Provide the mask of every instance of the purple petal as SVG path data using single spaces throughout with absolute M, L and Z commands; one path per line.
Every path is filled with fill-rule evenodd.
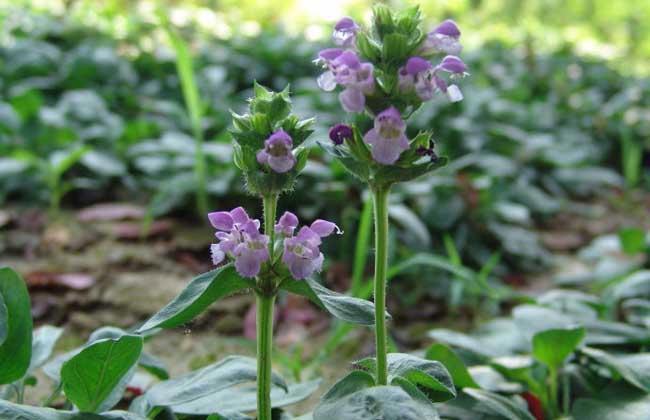
M 372 145 L 371 153 L 375 161 L 384 164 L 392 164 L 397 161 L 401 153 L 409 147 L 408 140 L 404 134 L 397 138 L 383 138 L 376 129 L 370 129 L 363 138 L 367 143 Z
M 339 99 L 343 108 L 346 112 L 350 112 L 359 113 L 364 111 L 365 105 L 365 97 L 363 93 L 360 89 L 353 87 L 349 87 L 342 91 L 339 95 Z
M 245 210 L 241 207 L 237 207 L 230 212 L 230 215 L 235 223 L 242 224 L 243 224 L 249 221 L 249 217 Z
M 255 277 L 259 273 L 261 266 L 261 262 L 255 257 L 253 253 L 244 253 L 235 259 L 235 266 L 236 270 L 241 276 L 246 277 Z
M 256 158 L 259 164 L 263 165 L 268 163 L 268 161 L 269 155 L 267 154 L 265 150 L 259 150 L 256 155 Z
M 461 33 L 456 23 L 452 19 L 447 19 L 437 26 L 432 32 L 434 33 L 456 38 L 460 37 Z
M 326 71 L 320 75 L 317 79 L 317 83 L 318 87 L 325 91 L 332 91 L 336 88 L 337 82 L 334 73 L 331 71 Z
M 343 53 L 343 50 L 339 48 L 330 48 L 322 50 L 321 50 L 318 55 L 319 58 L 328 62 L 333 60 L 339 56 Z
M 462 100 L 463 99 L 463 95 L 458 86 L 454 85 L 450 85 L 448 88 L 446 93 L 448 98 L 451 102 L 458 102 Z
M 283 145 L 291 147 L 293 143 L 292 144 L 292 139 L 290 135 L 282 129 L 279 129 L 268 137 L 265 141 L 265 145 L 269 147 L 276 145 L 283 144 Z
M 283 173 L 287 172 L 293 168 L 296 162 L 296 158 L 289 151 L 289 154 L 282 156 L 274 157 L 276 156 L 269 156 L 268 160 L 268 164 L 272 170 L 278 173 Z
M 459 58 L 452 55 L 447 55 L 442 61 L 439 65 L 438 68 L 444 71 L 451 73 L 458 74 L 462 74 L 466 72 L 467 68 L 463 61 Z
M 229 212 L 220 211 L 218 212 L 212 212 L 208 214 L 209 221 L 210 221 L 213 227 L 219 230 L 224 231 L 230 231 L 233 227 L 234 222 L 233 218 Z
M 351 17 L 342 17 L 336 24 L 334 28 L 336 31 L 354 30 L 358 28 L 358 26 Z
M 310 229 L 321 237 L 325 237 L 330 235 L 336 230 L 338 235 L 343 233 L 338 226 L 334 223 L 321 219 L 317 219 L 311 224 Z
M 427 60 L 417 56 L 415 57 L 410 57 L 405 66 L 406 72 L 411 75 L 415 75 L 429 70 L 433 67 L 431 63 Z
M 351 69 L 358 69 L 361 64 L 359 58 L 355 52 L 348 50 L 346 50 L 341 54 L 333 61 L 333 65 L 337 67 L 344 66 Z
M 343 124 L 337 124 L 329 130 L 329 138 L 337 145 L 341 145 L 347 139 L 351 139 L 353 136 L 353 132 L 351 127 L 347 125 Z

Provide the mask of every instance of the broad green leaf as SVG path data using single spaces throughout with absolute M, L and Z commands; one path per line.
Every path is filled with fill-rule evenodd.
M 255 401 L 255 382 L 257 377 L 256 360 L 250 357 L 236 356 L 230 356 L 218 362 L 182 376 L 161 382 L 153 386 L 144 396 L 148 410 L 158 407 L 170 407 L 174 412 L 186 414 L 210 414 L 216 412 L 223 416 L 250 410 L 250 403 Z M 273 373 L 271 380 L 276 389 L 275 394 L 276 401 L 283 393 L 289 398 L 291 389 L 278 374 Z M 299 393 L 305 389 L 298 387 L 293 387 L 294 392 Z
M 402 353 L 390 353 L 387 357 L 389 378 L 400 377 L 405 379 L 422 389 L 433 402 L 439 402 L 448 400 L 456 396 L 456 392 L 452 378 L 445 366 L 437 361 L 422 359 L 418 357 Z M 376 365 L 376 358 L 367 358 L 355 363 L 355 364 L 368 370 L 374 370 Z
M 306 297 L 320 307 L 324 309 L 337 318 L 351 323 L 370 326 L 374 325 L 374 304 L 369 301 L 341 294 L 328 289 L 313 279 L 299 280 L 295 280 L 291 278 L 287 278 L 281 283 L 281 288 L 292 293 Z M 390 315 L 386 313 L 387 318 L 390 319 Z
M 495 393 L 479 389 L 467 388 L 463 390 L 463 392 L 473 398 L 481 402 L 483 406 L 499 417 L 510 420 L 535 420 L 528 410 L 527 407 L 523 401 L 519 404 L 508 398 Z
M 49 408 L 31 406 L 15 404 L 8 401 L 0 400 L 0 419 L 25 420 L 145 420 L 145 418 L 137 414 L 123 411 L 111 411 L 100 414 L 56 410 Z
M 609 353 L 599 349 L 588 347 L 580 348 L 580 354 L 584 355 L 593 361 L 607 368 L 611 376 L 615 379 L 621 378 L 630 384 L 646 392 L 650 392 L 650 353 L 624 354 L 620 355 Z
M 143 343 L 142 336 L 125 335 L 117 339 L 105 339 L 97 341 L 87 347 L 63 364 L 61 371 L 61 378 L 65 395 L 82 411 L 99 412 L 109 409 L 119 401 L 127 384 L 125 379 L 129 377 L 141 354 Z
M 433 406 L 420 398 L 412 396 L 400 386 L 374 386 L 374 380 L 369 373 L 356 371 L 349 374 L 334 385 L 323 397 L 313 413 L 313 420 L 351 419 L 360 420 L 393 419 L 407 420 L 438 419 L 437 414 Z M 415 393 L 414 387 L 409 389 Z
M 78 146 L 68 151 L 60 151 L 53 153 L 49 160 L 52 167 L 53 177 L 59 178 L 69 169 L 79 161 L 87 152 L 91 150 L 88 146 Z
M 7 384 L 22 378 L 29 368 L 32 350 L 32 321 L 29 296 L 26 285 L 20 276 L 8 267 L 2 267 L 0 271 L 0 293 L 7 311 L 7 319 L 5 339 L 0 348 L 0 384 Z
M 648 418 L 648 413 L 650 413 L 650 395 L 646 392 L 641 392 L 633 388 L 616 384 L 603 389 L 600 393 L 590 398 L 580 398 L 575 401 L 572 407 L 572 417 L 576 420 L 639 420 Z
M 515 324 L 519 330 L 527 339 L 532 340 L 533 336 L 539 332 L 552 329 L 564 329 L 577 327 L 577 323 L 572 317 L 557 311 L 541 306 L 528 304 L 524 304 L 514 308 L 512 312 Z
M 434 360 L 440 362 L 447 369 L 453 380 L 453 382 L 456 388 L 463 388 L 467 387 L 474 388 L 481 388 L 473 379 L 464 363 L 452 349 L 443 344 L 435 343 L 428 348 L 425 354 L 425 358 L 429 360 Z
M 650 270 L 639 270 L 626 277 L 620 282 L 614 285 L 609 291 L 615 301 L 617 302 L 624 299 L 639 297 L 640 298 L 650 298 Z
M 585 331 L 583 327 L 568 329 L 554 329 L 542 331 L 534 335 L 532 341 L 532 351 L 535 358 L 550 367 L 556 369 L 562 366 L 566 358 L 575 351 L 578 346 L 585 336 Z
M 171 302 L 157 313 L 138 329 L 139 333 L 156 328 L 173 328 L 189 321 L 199 314 L 215 301 L 233 293 L 244 290 L 253 286 L 252 281 L 245 279 L 238 275 L 234 267 L 229 264 L 219 268 L 195 277 L 181 293 Z
M 32 372 L 36 369 L 39 368 L 48 360 L 52 353 L 55 345 L 58 340 L 63 333 L 63 329 L 54 326 L 44 325 L 34 331 L 33 337 L 31 363 L 27 372 Z

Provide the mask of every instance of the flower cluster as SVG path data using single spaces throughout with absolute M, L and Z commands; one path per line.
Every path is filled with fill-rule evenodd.
M 209 213 L 208 217 L 212 225 L 218 231 L 214 234 L 220 242 L 211 246 L 212 261 L 216 265 L 220 264 L 227 256 L 234 259 L 236 269 L 241 276 L 248 277 L 255 277 L 259 272 L 262 264 L 270 258 L 268 249 L 269 237 L 259 232 L 260 224 L 259 220 L 250 218 L 242 207 L 238 207 L 229 212 L 222 211 Z
M 250 218 L 242 207 L 238 207 L 230 211 L 209 212 L 208 217 L 212 225 L 217 231 L 215 235 L 220 242 L 211 245 L 212 262 L 216 265 L 222 263 L 226 258 L 233 259 L 237 272 L 244 277 L 254 277 L 259 274 L 263 264 L 269 260 L 269 236 L 259 232 L 260 224 L 259 220 Z M 291 274 L 296 279 L 305 279 L 321 269 L 324 257 L 320 251 L 321 239 L 330 235 L 335 232 L 342 233 L 336 224 L 320 219 L 316 220 L 309 226 L 304 226 L 294 235 L 299 223 L 297 217 L 292 212 L 285 212 L 274 227 L 275 231 L 283 242 L 283 250 L 282 261 Z
M 406 137 L 406 124 L 401 115 L 411 113 L 438 93 L 442 93 L 452 102 L 462 101 L 464 95 L 453 81 L 467 75 L 467 65 L 457 56 L 461 51 L 460 30 L 453 20 L 445 20 L 425 36 L 413 37 L 412 33 L 420 23 L 419 10 L 413 9 L 401 15 L 394 15 L 386 9 L 377 7 L 371 30 L 366 31 L 349 17 L 344 17 L 335 25 L 332 37 L 337 47 L 321 50 L 315 62 L 325 70 L 317 80 L 319 87 L 326 91 L 332 91 L 338 86 L 344 87 L 338 97 L 345 112 L 360 113 L 367 111 L 374 119 L 373 127 L 360 137 L 368 145 L 372 159 L 382 165 L 395 165 L 406 150 L 413 149 L 409 156 L 417 157 L 430 156 L 433 162 L 435 155 L 432 149 L 432 142 L 428 139 L 417 144 Z M 330 137 L 336 146 L 342 145 L 345 139 L 354 139 L 353 128 L 340 124 L 330 129 Z M 437 64 L 431 59 L 438 54 L 445 55 Z M 364 156 L 354 156 L 358 160 Z
M 321 244 L 321 238 L 329 236 L 335 231 L 340 235 L 342 232 L 337 225 L 331 222 L 320 219 L 313 222 L 309 227 L 303 226 L 294 236 L 294 232 L 298 225 L 298 219 L 295 214 L 287 211 L 283 215 L 279 220 L 275 227 L 275 232 L 284 238 L 284 249 L 282 260 L 289 270 L 295 279 L 303 279 L 309 277 L 315 272 L 321 269 L 324 257 L 319 248 Z

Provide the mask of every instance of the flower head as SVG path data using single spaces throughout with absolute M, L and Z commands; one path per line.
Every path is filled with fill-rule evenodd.
M 435 67 L 426 59 L 417 56 L 409 58 L 406 64 L 399 71 L 399 86 L 402 91 L 406 92 L 414 89 L 419 98 L 423 101 L 430 100 L 438 90 L 446 94 L 453 103 L 462 99 L 462 94 L 456 85 L 452 85 L 448 86 L 446 81 L 438 74 L 441 72 L 451 73 L 451 77 L 465 77 L 467 68 L 464 62 L 459 57 L 448 55 Z
M 457 55 L 461 52 L 462 46 L 459 41 L 461 33 L 456 23 L 452 20 L 445 20 L 432 31 L 428 33 L 426 38 L 422 46 L 422 54 L 430 54 L 444 52 L 444 53 Z
M 292 169 L 296 163 L 296 159 L 292 152 L 293 141 L 290 135 L 281 129 L 272 134 L 264 143 L 264 148 L 257 153 L 257 161 L 262 165 L 267 164 L 274 172 L 283 173 Z
M 262 263 L 269 259 L 268 245 L 269 237 L 259 232 L 260 222 L 256 219 L 250 219 L 243 207 L 238 207 L 229 212 L 224 211 L 208 213 L 208 217 L 212 225 L 218 231 L 214 234 L 220 241 L 216 244 L 212 244 L 210 248 L 213 262 L 216 265 L 220 263 L 228 256 L 234 259 L 237 272 L 244 277 L 254 277 L 259 273 Z
M 350 17 L 344 17 L 336 23 L 332 36 L 335 44 L 344 47 L 349 47 L 353 45 L 356 39 L 356 35 L 360 28 Z
M 347 125 L 343 124 L 337 124 L 329 130 L 329 137 L 335 145 L 341 145 L 347 139 L 351 139 L 353 136 L 353 132 L 351 127 Z
M 409 148 L 409 141 L 405 134 L 406 129 L 406 125 L 397 109 L 392 106 L 377 115 L 374 121 L 374 127 L 367 132 L 364 136 L 364 141 L 372 146 L 372 157 L 378 162 L 386 165 L 395 163 L 398 159 L 401 153 Z
M 346 88 L 339 96 L 340 101 L 344 109 L 348 112 L 362 112 L 365 106 L 365 95 L 373 94 L 375 86 L 374 75 L 374 67 L 371 63 L 367 62 L 362 63 L 356 53 L 350 50 L 331 49 L 321 50 L 315 62 L 322 65 L 326 70 L 317 80 L 318 86 L 325 91 L 331 91 L 335 89 L 338 84 Z
M 323 254 L 320 252 L 321 238 L 328 236 L 335 232 L 342 233 L 336 224 L 320 219 L 313 222 L 309 227 L 303 226 L 299 231 L 297 235 L 293 236 L 293 230 L 297 225 L 297 217 L 290 212 L 286 212 L 283 217 L 287 216 L 287 221 L 291 219 L 291 234 L 284 239 L 284 252 L 282 258 L 283 263 L 287 266 L 292 275 L 296 279 L 303 279 L 308 277 L 321 269 L 324 258 Z M 276 227 L 276 231 L 278 231 L 278 226 L 282 224 L 282 220 Z

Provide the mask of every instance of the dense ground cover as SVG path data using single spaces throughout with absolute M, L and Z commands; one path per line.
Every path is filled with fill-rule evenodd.
M 606 63 L 578 57 L 568 48 L 541 54 L 530 43 L 513 50 L 495 42 L 463 55 L 473 76 L 463 82 L 464 102 L 431 101 L 411 117 L 410 137 L 422 129 L 433 130 L 438 153 L 451 159 L 447 166 L 426 177 L 395 187 L 388 211 L 395 222 L 390 236 L 392 300 L 388 306 L 400 328 L 394 334 L 395 346 L 403 351 L 421 349 L 433 339 L 438 343 L 426 349 L 426 358 L 445 362 L 456 386 L 471 392 L 440 407 L 443 417 L 466 418 L 469 407 L 487 410 L 486 417 L 527 418 L 521 408 L 557 410 L 582 418 L 617 407 L 607 401 L 620 393 L 619 404 L 646 405 L 647 382 L 647 375 L 632 368 L 647 363 L 647 282 L 648 176 L 647 153 L 650 124 L 647 78 L 620 75 Z M 161 44 L 152 49 L 131 40 L 115 40 L 86 26 L 13 10 L 4 17 L 0 160 L 0 192 L 6 206 L 1 215 L 3 262 L 24 273 L 44 320 L 66 323 L 87 332 L 105 323 L 128 329 L 143 321 L 161 305 L 140 306 L 116 297 L 136 291 L 146 300 L 149 287 L 138 285 L 140 276 L 164 276 L 160 305 L 173 297 L 193 274 L 207 270 L 209 235 L 183 226 L 195 222 L 197 181 L 194 174 L 196 122 L 185 108 L 174 56 Z M 319 47 L 275 32 L 221 41 L 197 37 L 193 43 L 195 75 L 204 108 L 199 130 L 205 141 L 208 200 L 224 209 L 242 201 L 259 207 L 245 191 L 232 160 L 229 108 L 242 113 L 254 79 L 278 91 L 291 81 L 294 110 L 302 117 L 318 115 L 314 140 L 327 139 L 326 129 L 342 118 L 335 95 L 319 92 L 314 81 L 318 71 L 311 63 Z M 349 179 L 342 165 L 311 142 L 312 154 L 294 194 L 280 204 L 307 219 L 322 217 L 339 221 L 347 235 L 330 248 L 326 283 L 360 298 L 371 294 L 366 281 L 373 252 L 369 244 L 371 209 L 363 184 Z M 289 331 L 286 345 L 294 355 L 275 362 L 298 380 L 312 379 L 352 328 L 336 323 L 321 352 L 304 348 Z M 287 325 L 303 324 L 314 333 L 322 330 L 312 307 L 289 299 L 283 303 Z M 74 215 L 70 209 L 113 201 L 128 201 L 138 206 L 111 207 Z M 119 319 L 106 314 L 107 322 L 74 313 L 100 314 L 96 303 L 127 312 Z M 467 335 L 445 329 L 430 330 L 432 321 L 462 323 Z M 568 343 L 562 357 L 545 349 L 546 341 Z M 82 271 L 88 286 L 60 278 L 62 274 Z M 137 245 L 122 243 L 139 238 L 141 224 L 148 225 L 150 238 Z M 18 388 L 6 387 L 7 398 L 23 399 L 13 393 L 31 382 L 28 372 Z M 141 365 L 164 380 L 164 372 L 141 358 Z M 210 314 L 197 324 L 199 330 L 225 314 Z M 59 331 L 39 329 L 46 342 L 58 338 Z M 240 320 L 250 300 L 229 311 Z M 64 299 L 51 299 L 51 287 L 67 290 Z M 450 349 L 454 348 L 470 368 L 468 376 Z M 307 319 L 298 322 L 288 314 L 297 307 Z M 89 341 L 122 333 L 100 330 Z M 560 370 L 565 394 L 555 400 Z M 616 389 L 599 397 L 593 390 L 607 385 Z M 352 348 L 354 356 L 372 354 L 372 350 Z M 115 258 L 106 263 L 107 249 L 117 250 Z M 242 333 L 242 327 L 230 327 L 229 333 Z M 133 224 L 116 221 L 123 218 L 136 219 Z M 562 272 L 558 276 L 547 275 L 552 268 Z M 81 299 L 77 308 L 66 299 Z M 55 367 L 48 374 L 59 380 Z M 415 305 L 423 311 L 404 309 Z

